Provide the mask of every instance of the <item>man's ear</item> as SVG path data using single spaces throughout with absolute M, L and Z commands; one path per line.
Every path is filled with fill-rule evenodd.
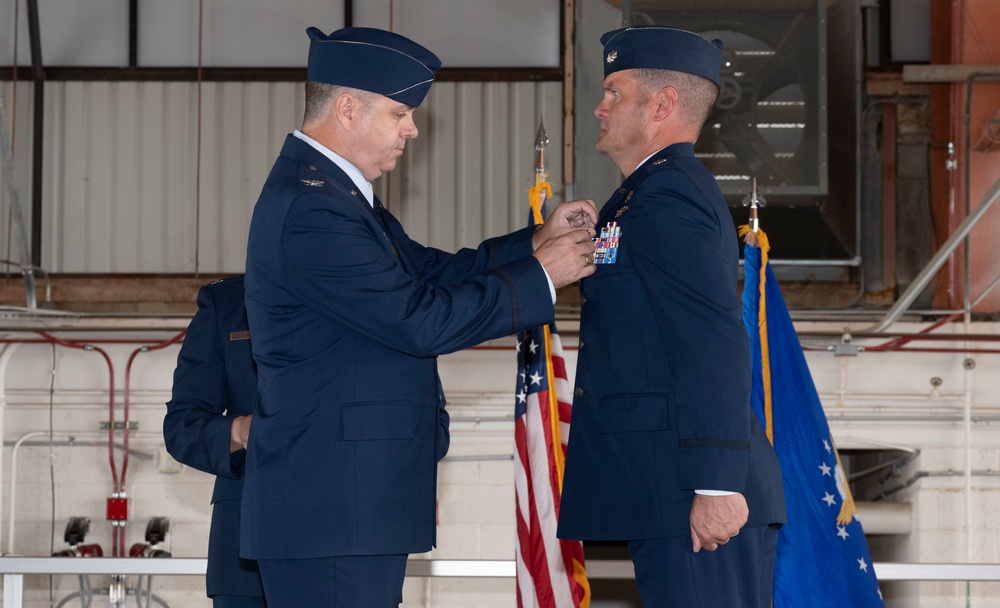
M 344 129 L 350 130 L 359 117 L 361 108 L 357 99 L 349 93 L 345 92 L 339 95 L 331 105 L 331 111 Z
M 662 88 L 653 95 L 657 103 L 653 118 L 656 120 L 664 120 L 677 110 L 678 100 L 678 93 L 675 87 L 669 85 Z

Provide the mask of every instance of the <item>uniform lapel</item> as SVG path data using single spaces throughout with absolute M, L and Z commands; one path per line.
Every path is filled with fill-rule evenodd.
M 399 244 L 405 242 L 402 234 L 396 234 L 394 229 L 398 222 L 392 221 L 387 221 L 385 215 L 390 213 L 386 210 L 377 196 L 374 196 L 373 212 L 391 241 L 393 254 L 398 257 L 405 272 L 415 278 L 420 279 L 416 266 L 410 258 L 408 252 L 405 247 L 401 247 Z

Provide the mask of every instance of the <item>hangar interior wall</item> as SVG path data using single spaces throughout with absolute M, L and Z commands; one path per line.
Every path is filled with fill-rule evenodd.
M 907 534 L 868 536 L 875 562 L 1000 563 L 1000 429 L 1000 380 L 994 372 L 1000 355 L 953 352 L 866 352 L 842 358 L 824 350 L 809 350 L 806 356 L 837 442 L 851 471 L 897 462 L 855 482 L 856 499 L 901 502 L 912 504 L 912 530 Z M 99 425 L 109 419 L 109 367 L 98 353 L 37 344 L 5 345 L 0 357 L 0 413 L 4 439 L 0 509 L 0 551 L 43 556 L 66 547 L 61 537 L 69 516 L 91 517 L 91 532 L 86 541 L 111 549 L 111 526 L 105 519 L 105 501 L 112 491 L 107 434 Z M 512 560 L 514 551 L 513 420 L 515 353 L 511 338 L 441 358 L 441 371 L 452 417 L 453 441 L 449 457 L 439 465 L 439 548 L 414 558 Z M 178 557 L 202 557 L 206 554 L 212 477 L 174 463 L 165 453 L 160 432 L 177 351 L 173 346 L 137 355 L 129 373 L 130 420 L 139 424 L 131 437 L 126 490 L 133 504 L 124 546 L 140 543 L 149 517 L 170 517 L 170 533 L 162 547 Z M 404 607 L 509 607 L 515 603 L 512 579 L 409 578 L 406 582 Z M 882 589 L 892 607 L 934 608 L 964 604 L 968 592 L 971 606 L 994 606 L 1000 599 L 1000 585 L 986 583 L 889 583 Z M 90 339 L 108 353 L 115 375 L 115 420 L 123 420 L 125 370 L 129 356 L 142 343 L 153 344 L 175 335 L 174 329 L 151 332 L 108 332 L 73 334 L 73 339 Z M 160 576 L 154 579 L 155 593 L 174 607 L 209 607 L 200 578 Z M 31 575 L 26 580 L 26 595 L 32 608 L 49 606 L 50 578 Z M 56 602 L 79 589 L 77 577 L 55 576 L 51 583 Z M 980 323 L 970 328 L 978 334 L 1000 335 L 1000 324 Z M 925 326 L 906 322 L 892 329 L 912 334 Z M 566 355 L 571 381 L 577 352 L 568 347 Z M 564 326 L 564 344 L 572 343 L 572 323 Z M 832 329 L 815 324 L 799 324 L 799 330 Z M 965 348 L 961 343 L 941 343 L 941 348 Z M 113 450 L 120 474 L 122 450 Z M 619 605 L 595 600 L 595 608 Z M 94 587 L 107 583 L 94 576 Z M 963 422 L 968 405 L 971 423 Z

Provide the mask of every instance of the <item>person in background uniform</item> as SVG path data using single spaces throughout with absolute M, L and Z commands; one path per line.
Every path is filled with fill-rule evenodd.
M 255 206 L 247 244 L 246 302 L 258 371 L 258 398 L 248 444 L 241 535 L 241 556 L 258 560 L 270 608 L 397 606 L 401 601 L 407 555 L 434 547 L 437 462 L 448 450 L 438 426 L 444 402 L 435 357 L 553 321 L 555 290 L 593 272 L 593 200 L 563 202 L 539 230 L 525 229 L 452 254 L 414 242 L 374 194 L 371 181 L 394 168 L 408 140 L 418 136 L 412 115 L 433 82 L 441 63 L 431 51 L 398 34 L 370 28 L 346 28 L 327 35 L 311 27 L 305 114 L 301 130 L 288 136 Z
M 594 112 L 602 125 L 596 149 L 616 164 L 626 178 L 600 211 L 596 273 L 580 282 L 583 305 L 571 436 L 568 449 L 558 532 L 559 538 L 627 541 L 642 602 L 647 607 L 770 608 L 777 534 L 785 516 L 781 475 L 777 458 L 750 405 L 751 369 L 749 342 L 737 293 L 738 238 L 726 203 L 711 173 L 695 158 L 693 146 L 718 94 L 721 42 L 712 43 L 697 34 L 665 26 L 642 26 L 617 30 L 604 34 L 604 96 Z
M 256 390 L 256 375 L 244 303 L 243 275 L 217 280 L 201 288 L 197 296 L 198 310 L 189 326 L 179 353 L 163 428 L 166 448 L 174 459 L 189 466 L 217 476 L 212 499 L 213 509 L 209 542 L 206 588 L 215 608 L 258 608 L 266 606 L 259 570 L 256 563 L 239 557 L 240 509 L 247 438 Z

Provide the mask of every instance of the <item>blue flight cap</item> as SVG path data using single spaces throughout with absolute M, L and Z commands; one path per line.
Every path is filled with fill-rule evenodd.
M 604 71 L 605 77 L 615 72 L 628 69 L 646 68 L 670 70 L 704 77 L 719 87 L 722 41 L 717 39 L 710 42 L 699 34 L 667 26 L 646 25 L 628 27 L 605 33 L 600 40 L 604 47 Z
M 422 102 L 441 66 L 441 60 L 427 49 L 413 41 L 396 33 L 372 28 L 350 27 L 334 31 L 328 37 L 315 27 L 308 27 L 307 32 L 311 40 L 308 61 L 307 78 L 311 81 L 348 87 L 377 93 L 409 106 L 416 107 Z

